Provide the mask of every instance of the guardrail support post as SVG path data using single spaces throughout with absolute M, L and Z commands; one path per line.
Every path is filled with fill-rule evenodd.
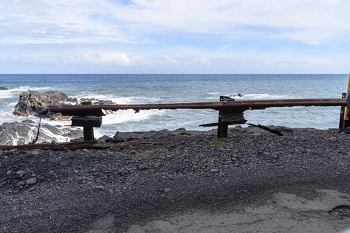
M 227 136 L 228 130 L 228 126 L 229 124 L 223 121 L 223 116 L 224 112 L 223 110 L 219 110 L 218 122 L 218 126 L 217 137 L 224 138 L 228 137 Z M 220 101 L 233 101 L 235 100 L 231 98 L 226 96 L 220 96 Z
M 92 116 L 87 116 L 83 117 L 77 116 L 73 116 L 71 120 L 72 120 L 72 125 L 70 126 L 83 126 L 83 129 L 84 141 L 93 141 L 94 139 L 94 132 L 93 127 L 100 127 L 102 124 L 102 117 Z
M 84 141 L 93 141 L 94 139 L 94 132 L 93 127 L 84 126 L 83 129 Z
M 223 122 L 222 121 L 222 114 L 220 110 L 219 109 L 219 113 L 218 126 L 217 137 L 224 138 L 228 137 L 227 136 L 228 130 L 228 124 L 227 124 Z

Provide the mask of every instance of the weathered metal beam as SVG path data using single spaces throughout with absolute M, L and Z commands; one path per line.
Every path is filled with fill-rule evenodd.
M 57 148 L 55 149 L 63 148 L 63 147 L 70 150 L 75 150 L 85 148 L 97 143 L 97 141 L 85 141 L 83 142 L 72 142 L 66 143 L 50 144 L 46 143 L 42 144 L 35 144 L 19 145 L 13 146 L 15 145 L 0 145 L 0 149 L 5 151 L 8 150 L 12 150 L 14 149 L 19 150 L 23 150 L 28 151 L 26 150 L 43 149 L 52 149 Z
M 268 100 L 239 100 L 231 101 L 209 102 L 176 103 L 160 104 L 127 104 L 105 105 L 85 105 L 63 106 L 50 106 L 39 112 L 38 114 L 43 115 L 49 112 L 59 112 L 64 115 L 85 116 L 89 115 L 98 116 L 104 116 L 102 109 L 115 111 L 132 109 L 137 112 L 141 110 L 158 109 L 199 109 L 230 110 L 230 112 L 242 112 L 246 110 L 263 109 L 271 107 L 281 107 L 304 106 L 346 106 L 346 100 L 339 98 L 330 98 L 328 99 L 290 99 Z

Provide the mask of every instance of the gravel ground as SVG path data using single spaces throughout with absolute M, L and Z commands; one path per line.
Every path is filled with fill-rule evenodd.
M 321 214 L 329 228 L 315 229 L 315 232 L 339 232 L 350 226 L 350 195 L 349 177 L 350 135 L 339 133 L 335 130 L 295 129 L 275 127 L 285 135 L 279 136 L 255 127 L 230 129 L 228 138 L 216 138 L 216 130 L 203 132 L 183 130 L 136 133 L 119 133 L 122 142 L 108 144 L 110 148 L 104 149 L 92 148 L 73 151 L 63 150 L 59 151 L 45 150 L 2 152 L 0 156 L 0 232 L 233 232 L 241 223 L 226 225 L 219 220 L 216 224 L 222 228 L 205 225 L 217 215 L 227 219 L 228 214 L 234 212 L 239 216 L 247 216 L 247 207 L 253 208 L 273 203 L 282 203 L 279 198 L 283 192 L 284 201 L 293 200 L 291 196 L 301 198 L 307 203 L 322 196 L 318 190 L 333 190 L 338 196 L 332 196 L 322 210 L 313 208 L 305 212 Z M 196 225 L 175 221 L 181 228 L 176 228 L 173 219 L 184 215 L 187 219 L 203 217 L 203 222 L 197 221 Z M 235 232 L 265 232 L 254 221 Z M 299 232 L 283 222 L 267 232 Z M 300 219 L 294 224 L 299 224 L 304 221 Z M 294 216 L 299 209 L 294 209 Z

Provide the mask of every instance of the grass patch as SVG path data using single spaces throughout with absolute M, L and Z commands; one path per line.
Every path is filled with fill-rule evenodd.
M 221 145 L 228 144 L 228 142 L 219 141 L 217 140 L 212 140 L 214 141 L 210 141 L 209 144 L 212 145 Z
M 146 150 L 139 153 L 142 157 L 148 157 L 154 153 L 155 153 L 155 151 L 151 149 L 152 150 Z
M 148 157 L 156 153 L 164 152 L 168 151 L 162 148 L 155 148 L 157 149 L 153 149 L 145 150 L 144 151 L 137 153 L 143 157 Z

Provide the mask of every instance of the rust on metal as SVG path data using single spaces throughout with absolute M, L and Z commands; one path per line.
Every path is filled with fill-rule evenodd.
M 249 123 L 247 124 L 255 127 L 260 128 L 262 129 L 270 132 L 280 136 L 283 136 L 283 132 L 282 134 L 279 130 L 275 129 L 272 129 L 268 127 L 258 124 L 259 125 Z
M 104 115 L 103 110 L 111 110 L 113 111 L 133 109 L 136 113 L 141 110 L 160 109 L 211 109 L 219 111 L 219 118 L 217 123 L 205 124 L 199 126 L 218 126 L 218 137 L 227 137 L 228 125 L 237 124 L 242 124 L 246 122 L 244 118 L 244 111 L 248 110 L 261 109 L 272 107 L 312 106 L 346 106 L 346 100 L 342 98 L 324 99 L 289 99 L 267 100 L 237 100 L 224 96 L 220 96 L 220 102 L 203 102 L 181 103 L 148 104 L 126 104 L 104 105 L 86 105 L 54 106 L 50 106 L 39 112 L 38 114 L 43 115 L 49 112 L 59 112 L 63 115 L 79 117 L 84 117 L 91 116 L 100 117 Z M 93 140 L 93 128 L 84 127 L 84 141 Z
M 23 150 L 25 151 L 37 149 L 61 149 L 66 148 L 64 149 L 74 150 L 86 148 L 91 146 L 97 143 L 97 141 L 84 141 L 82 142 L 74 142 L 64 143 L 50 144 L 46 143 L 40 144 L 35 144 L 19 145 L 13 146 L 15 145 L 2 145 L 1 144 L 0 149 L 5 151 L 14 150 Z
M 290 99 L 268 100 L 244 100 L 209 102 L 176 103 L 158 104 L 127 104 L 105 105 L 83 105 L 61 106 L 50 106 L 40 111 L 38 114 L 43 115 L 49 112 L 59 112 L 64 115 L 79 116 L 103 116 L 104 114 L 102 110 L 110 110 L 115 111 L 132 109 L 137 112 L 141 110 L 160 109 L 200 109 L 227 110 L 231 110 L 231 112 L 243 112 L 246 110 L 263 109 L 271 107 L 281 107 L 304 106 L 346 106 L 346 100 L 339 98 L 330 98 L 328 99 Z

